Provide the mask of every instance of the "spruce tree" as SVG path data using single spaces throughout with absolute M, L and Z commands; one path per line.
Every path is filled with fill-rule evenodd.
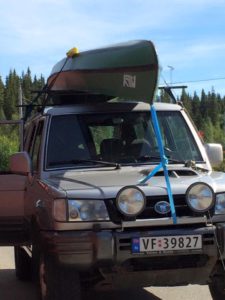
M 187 95 L 185 88 L 183 88 L 182 91 L 181 95 L 180 100 L 183 104 L 186 109 L 189 113 L 191 115 L 192 115 L 192 111 L 191 98 L 189 95 L 188 93 Z
M 23 72 L 21 80 L 21 85 L 23 93 L 23 97 L 25 101 L 25 103 L 29 103 L 31 101 L 32 95 L 31 90 L 32 92 L 32 80 L 30 68 L 28 66 L 27 72 L 24 74 Z
M 194 122 L 197 127 L 197 128 L 201 128 L 202 124 L 202 118 L 200 110 L 200 99 L 196 93 L 195 91 L 194 94 L 194 95 L 191 102 L 192 106 L 192 115 L 191 113 Z
M 214 130 L 213 125 L 209 117 L 207 117 L 204 121 L 202 128 L 204 140 L 207 143 L 212 142 L 214 137 Z
M 16 118 L 18 117 L 17 114 L 18 109 L 16 106 L 18 105 L 18 101 L 19 81 L 19 76 L 17 75 L 15 70 L 11 70 L 8 77 L 6 77 L 5 92 L 4 97 L 3 108 L 5 116 L 8 119 Z
M 212 91 L 208 93 L 208 108 L 209 116 L 212 122 L 212 124 L 216 125 L 217 121 L 220 121 L 218 120 L 219 114 L 219 107 L 217 97 L 214 88 L 212 88 Z

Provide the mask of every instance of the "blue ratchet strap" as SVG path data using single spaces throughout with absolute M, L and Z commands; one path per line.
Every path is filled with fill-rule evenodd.
M 173 220 L 173 223 L 176 224 L 177 222 L 176 214 L 173 197 L 170 183 L 168 171 L 167 167 L 168 161 L 165 155 L 162 140 L 162 138 L 159 125 L 156 111 L 153 104 L 152 104 L 151 108 L 151 112 L 153 125 L 156 136 L 160 154 L 160 158 L 161 160 L 160 164 L 153 169 L 145 178 L 140 181 L 141 184 L 146 182 L 147 181 L 156 174 L 159 170 L 159 169 L 163 168 L 165 178 L 167 187 L 167 191 L 170 204 L 171 212 Z

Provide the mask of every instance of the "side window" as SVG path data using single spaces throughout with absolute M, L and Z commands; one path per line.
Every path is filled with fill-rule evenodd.
M 90 159 L 90 155 L 88 146 L 87 142 L 81 128 L 78 120 L 76 116 L 56 116 L 52 118 L 50 128 L 48 140 L 47 153 L 47 167 L 53 167 L 67 165 L 72 164 L 74 160 L 78 159 Z
M 186 160 L 190 160 L 200 161 L 202 160 L 201 155 L 191 132 L 183 118 L 180 112 L 161 112 L 159 115 L 160 125 L 165 146 L 169 152 L 167 153 L 169 157 L 179 159 Z
M 33 168 L 33 169 L 35 172 L 38 168 L 39 157 L 41 141 L 42 134 L 44 122 L 42 121 L 40 121 L 36 128 L 36 130 L 33 144 L 34 145 L 30 146 L 29 152 L 31 157 Z

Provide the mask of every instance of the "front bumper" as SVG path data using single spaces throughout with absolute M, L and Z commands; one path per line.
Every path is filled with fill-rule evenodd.
M 42 232 L 42 237 L 47 251 L 53 253 L 59 262 L 59 263 L 72 266 L 78 270 L 85 271 L 92 269 L 100 269 L 106 279 L 108 275 L 114 281 L 114 285 L 120 287 L 125 285 L 129 286 L 132 284 L 145 286 L 152 285 L 204 284 L 207 283 L 213 268 L 219 257 L 217 244 L 219 244 L 221 254 L 225 260 L 225 249 L 224 245 L 225 235 L 225 224 L 221 223 L 215 226 L 193 227 L 179 226 L 175 227 L 146 230 L 141 228 L 121 231 L 117 230 L 94 231 L 72 231 Z M 177 252 L 151 254 L 147 253 L 139 254 L 133 254 L 131 250 L 132 237 L 152 236 L 187 235 L 189 234 L 202 234 L 203 248 L 200 250 L 186 250 Z

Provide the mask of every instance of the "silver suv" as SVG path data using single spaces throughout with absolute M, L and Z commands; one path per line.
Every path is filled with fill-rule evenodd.
M 122 288 L 131 286 L 204 284 L 209 283 L 214 300 L 224 298 L 225 274 L 222 263 L 225 257 L 225 173 L 212 171 L 211 165 L 218 165 L 222 160 L 222 146 L 215 144 L 204 145 L 182 105 L 155 103 L 168 163 L 168 169 L 176 215 L 176 223 L 171 216 L 171 210 L 163 171 L 159 170 L 150 180 L 143 184 L 141 182 L 161 161 L 151 119 L 150 106 L 144 103 L 111 101 L 103 103 L 54 106 L 46 108 L 44 112 L 36 115 L 28 121 L 25 128 L 24 151 L 14 154 L 10 159 L 10 173 L 0 175 L 0 237 L 1 245 L 15 244 L 16 275 L 20 279 L 28 279 L 31 273 L 37 277 L 40 284 L 42 299 L 81 299 L 81 287 L 117 287 Z

